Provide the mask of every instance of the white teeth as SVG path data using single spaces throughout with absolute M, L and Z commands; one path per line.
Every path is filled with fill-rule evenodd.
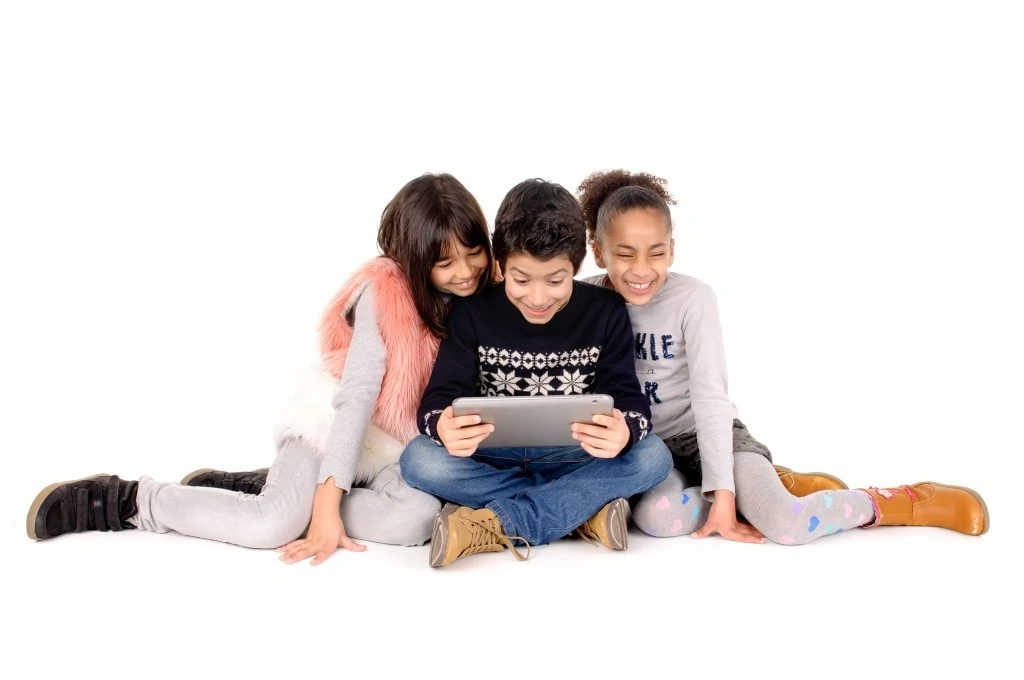
M 626 285 L 631 289 L 639 292 L 643 292 L 648 290 L 654 282 L 650 282 L 643 284 L 637 284 L 626 282 Z

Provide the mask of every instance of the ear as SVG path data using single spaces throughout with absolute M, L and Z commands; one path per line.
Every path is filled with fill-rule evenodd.
M 670 243 L 668 251 L 668 267 L 672 266 L 674 262 L 674 239 L 670 239 Z
M 607 269 L 600 246 L 595 238 L 594 240 L 591 241 L 591 246 L 595 261 L 598 266 L 603 269 Z

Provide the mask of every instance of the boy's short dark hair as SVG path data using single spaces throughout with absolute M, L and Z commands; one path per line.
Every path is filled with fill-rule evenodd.
M 508 256 L 521 253 L 545 261 L 564 255 L 571 261 L 575 275 L 579 270 L 586 253 L 587 243 L 586 222 L 580 205 L 573 195 L 560 185 L 540 179 L 530 179 L 518 184 L 507 193 L 498 209 L 492 242 L 495 259 L 504 270 Z

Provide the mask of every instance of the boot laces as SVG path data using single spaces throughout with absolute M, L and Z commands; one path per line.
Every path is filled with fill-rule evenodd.
M 470 545 L 460 553 L 460 557 L 488 551 L 495 546 L 501 546 L 510 550 L 517 560 L 524 561 L 528 559 L 530 554 L 530 544 L 523 538 L 516 536 L 506 536 L 498 520 L 490 518 L 479 521 L 464 516 L 463 520 L 469 529 L 471 537 Z M 520 541 L 527 547 L 525 556 L 515 547 L 513 541 Z

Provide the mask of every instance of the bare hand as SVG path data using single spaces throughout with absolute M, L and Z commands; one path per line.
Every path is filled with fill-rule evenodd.
M 477 415 L 454 416 L 452 407 L 450 406 L 443 411 L 438 420 L 436 427 L 438 437 L 451 455 L 459 457 L 469 457 L 476 451 L 479 445 L 494 429 L 493 424 L 481 424 L 481 418 Z
M 366 546 L 358 543 L 347 536 L 340 514 L 342 491 L 335 486 L 333 476 L 324 483 L 319 485 L 314 496 L 312 519 L 305 537 L 297 539 L 277 549 L 281 554 L 280 559 L 287 564 L 292 564 L 312 557 L 311 566 L 315 566 L 323 562 L 340 547 L 355 552 L 366 551 Z
M 580 446 L 589 454 L 595 457 L 608 459 L 618 456 L 630 441 L 630 432 L 623 413 L 618 409 L 613 409 L 613 416 L 597 415 L 593 416 L 593 424 L 575 423 L 571 426 L 573 438 L 580 442 Z
M 736 516 L 735 497 L 733 493 L 725 490 L 717 490 L 714 494 L 714 500 L 712 504 L 708 519 L 703 527 L 691 534 L 692 538 L 704 538 L 716 533 L 728 540 L 749 543 L 764 543 L 764 535 L 751 525 L 739 522 Z

